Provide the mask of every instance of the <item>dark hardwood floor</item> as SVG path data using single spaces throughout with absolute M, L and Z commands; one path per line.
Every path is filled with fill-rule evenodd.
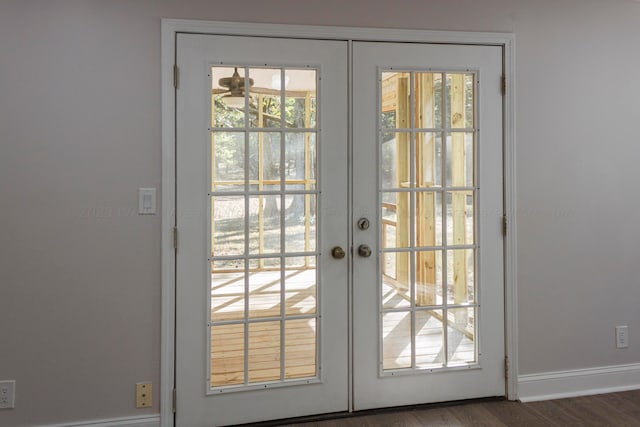
M 364 427 L 375 426 L 398 427 L 441 426 L 454 426 L 458 427 L 469 426 L 514 426 L 525 427 L 560 426 L 564 427 L 573 426 L 640 426 L 640 390 L 530 403 L 502 401 L 474 401 L 451 405 L 447 404 L 428 407 L 414 407 L 409 409 L 387 410 L 377 413 L 355 414 L 347 417 L 320 421 L 309 421 L 283 425 L 299 427 Z

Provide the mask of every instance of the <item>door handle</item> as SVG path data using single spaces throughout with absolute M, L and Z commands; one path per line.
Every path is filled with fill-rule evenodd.
M 367 245 L 365 244 L 361 244 L 358 248 L 358 254 L 362 257 L 370 257 L 372 253 L 372 252 L 371 248 Z
M 331 253 L 333 258 L 336 259 L 340 259 L 344 258 L 346 254 L 344 250 L 339 246 L 335 246 L 337 247 L 332 248 Z

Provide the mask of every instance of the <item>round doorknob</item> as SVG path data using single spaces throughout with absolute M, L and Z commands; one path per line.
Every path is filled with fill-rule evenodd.
M 362 244 L 358 247 L 358 254 L 362 257 L 370 257 L 372 253 L 371 249 L 368 245 Z
M 332 249 L 331 253 L 334 259 L 341 259 L 345 257 L 346 253 L 345 252 L 341 247 L 337 246 Z

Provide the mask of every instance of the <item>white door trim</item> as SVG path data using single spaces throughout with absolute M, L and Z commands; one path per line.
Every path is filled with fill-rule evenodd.
M 175 351 L 175 255 L 173 229 L 176 223 L 175 126 L 176 115 L 174 79 L 174 68 L 176 49 L 176 34 L 181 32 L 213 34 L 324 39 L 352 41 L 385 41 L 459 44 L 496 45 L 503 47 L 506 93 L 504 97 L 504 151 L 503 155 L 504 177 L 504 207 L 508 228 L 505 240 L 505 353 L 508 359 L 507 397 L 512 400 L 517 399 L 518 346 L 517 321 L 517 285 L 515 147 L 515 35 L 510 33 L 458 32 L 392 29 L 243 23 L 193 20 L 163 19 L 161 31 L 161 96 L 162 118 L 162 226 L 161 259 L 162 264 L 161 377 L 160 398 L 162 427 L 174 426 L 173 401 Z

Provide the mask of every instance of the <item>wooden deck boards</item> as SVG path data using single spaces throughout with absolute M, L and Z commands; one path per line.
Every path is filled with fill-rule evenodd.
M 244 384 L 245 352 L 245 324 L 240 324 L 212 325 L 211 332 L 211 382 L 214 387 Z M 281 380 L 281 320 L 276 320 L 248 323 L 248 383 Z M 316 318 L 294 319 L 286 318 L 284 324 L 285 353 L 284 380 L 316 376 Z M 244 297 L 245 286 L 244 273 L 226 273 L 214 275 L 212 283 L 212 322 L 244 319 L 245 302 Z M 281 315 L 280 271 L 252 273 L 249 278 L 249 320 L 257 320 Z M 298 315 L 313 315 L 316 311 L 315 269 L 288 271 L 285 280 L 285 312 L 287 316 Z
M 211 332 L 211 380 L 214 387 L 244 384 L 245 352 L 245 324 L 212 325 Z M 281 358 L 280 353 L 281 325 L 279 319 L 248 324 L 248 383 L 281 380 Z M 311 377 L 316 376 L 316 326 L 314 318 L 302 319 L 286 319 L 284 327 L 285 351 L 284 379 Z M 212 322 L 243 320 L 245 307 L 244 293 L 245 289 L 244 272 L 213 275 L 212 285 Z M 411 366 L 411 318 L 408 312 L 386 313 L 383 322 L 383 333 L 385 346 L 383 354 L 383 365 L 385 369 L 399 369 Z M 427 368 L 437 366 L 444 360 L 442 317 L 441 310 L 417 312 L 416 317 L 416 365 Z M 249 321 L 281 316 L 280 272 L 276 271 L 251 273 L 249 280 Z M 316 311 L 315 269 L 287 271 L 284 300 L 286 315 L 313 315 Z M 464 362 L 474 360 L 474 347 L 472 338 L 449 328 L 449 360 Z M 397 307 L 404 306 L 405 299 L 396 295 Z M 388 295 L 392 289 L 386 289 Z

